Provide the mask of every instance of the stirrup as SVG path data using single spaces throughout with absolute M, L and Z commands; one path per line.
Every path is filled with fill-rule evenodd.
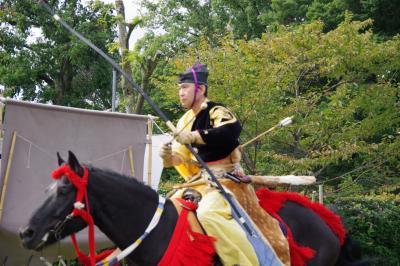
M 194 189 L 190 188 L 183 190 L 182 198 L 185 200 L 190 201 L 198 205 L 198 204 L 202 198 L 202 196 L 200 192 Z

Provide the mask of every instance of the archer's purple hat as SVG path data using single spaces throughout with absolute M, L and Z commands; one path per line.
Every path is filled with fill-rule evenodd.
M 196 83 L 199 85 L 207 85 L 208 72 L 207 65 L 199 63 L 195 63 L 192 67 L 188 69 L 184 72 L 179 75 L 178 79 L 178 83 Z

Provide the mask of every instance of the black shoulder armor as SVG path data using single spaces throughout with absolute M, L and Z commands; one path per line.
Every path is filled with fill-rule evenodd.
M 240 123 L 230 110 L 227 109 L 224 105 L 213 102 L 207 102 L 207 108 L 198 113 L 192 127 L 192 131 L 198 130 L 202 138 L 206 144 L 202 145 L 193 144 L 193 146 L 197 148 L 200 156 L 205 162 L 210 162 L 226 158 L 239 144 L 238 139 L 242 128 Z

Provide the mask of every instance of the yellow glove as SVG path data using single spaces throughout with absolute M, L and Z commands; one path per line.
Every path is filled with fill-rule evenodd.
M 169 167 L 173 166 L 172 161 L 172 152 L 171 143 L 164 143 L 161 147 L 160 152 L 159 150 L 159 155 L 163 160 L 164 167 Z
M 183 131 L 181 132 L 174 132 L 174 134 L 176 141 L 184 145 L 186 144 L 190 144 L 194 143 L 199 144 L 205 144 L 205 143 L 202 138 L 198 131 Z

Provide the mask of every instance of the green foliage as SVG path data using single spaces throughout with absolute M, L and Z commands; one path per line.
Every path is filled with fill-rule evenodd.
M 376 257 L 380 260 L 379 265 L 400 265 L 400 232 L 398 229 L 400 226 L 400 197 L 386 194 L 379 196 L 372 196 L 360 198 L 344 198 L 335 201 L 335 206 L 338 212 L 342 217 L 348 232 L 352 237 L 360 242 L 364 255 L 371 257 Z
M 218 0 L 214 1 L 182 0 L 169 0 L 156 2 L 149 0 L 142 0 L 141 5 L 145 9 L 143 24 L 150 29 L 145 37 L 138 43 L 133 54 L 130 58 L 136 80 L 139 80 L 144 58 L 154 55 L 154 50 L 161 50 L 167 61 L 178 53 L 185 57 L 186 49 L 192 50 L 192 58 L 200 58 L 200 53 L 196 49 L 203 47 L 205 42 L 209 46 L 223 51 L 224 55 L 220 64 L 231 65 L 231 70 L 236 71 L 235 63 L 245 64 L 240 57 L 227 54 L 238 52 L 233 48 L 226 47 L 231 39 L 251 40 L 255 40 L 254 46 L 260 44 L 257 38 L 265 39 L 272 35 L 276 37 L 284 32 L 290 32 L 292 27 L 319 19 L 323 24 L 314 23 L 314 28 L 323 27 L 324 32 L 334 29 L 346 19 L 346 12 L 350 11 L 356 20 L 367 20 L 366 24 L 360 26 L 361 32 L 370 27 L 382 35 L 390 36 L 399 32 L 400 28 L 399 24 L 400 6 L 393 2 L 389 3 L 385 0 L 363 1 L 319 0 L 307 0 L 295 1 L 291 0 L 243 1 Z M 178 74 L 174 66 L 171 73 L 170 63 L 162 62 L 156 68 L 149 92 L 150 96 L 161 96 L 159 103 L 163 104 L 166 110 L 178 109 L 168 95 L 167 99 L 154 89 L 167 81 L 165 76 Z M 347 53 L 340 43 L 336 42 L 338 50 L 332 47 L 330 53 L 340 52 L 349 61 L 353 60 L 352 55 Z M 331 63 L 338 69 L 324 69 L 328 71 L 339 71 L 344 65 L 334 62 L 335 58 L 330 58 L 331 62 L 325 61 L 321 66 L 326 68 Z M 304 79 L 299 80 L 309 82 L 307 76 L 319 69 L 319 65 L 309 65 Z M 275 71 L 281 75 L 289 74 L 279 70 L 291 65 L 290 61 L 281 64 Z M 300 32 L 294 28 L 294 34 L 302 39 L 307 30 Z M 304 49 L 315 49 L 310 46 L 316 42 L 319 36 L 314 36 L 314 40 Z M 378 57 L 374 57 L 376 69 L 380 67 Z M 334 82 L 334 77 L 328 76 L 326 82 Z M 346 44 L 354 54 L 358 51 L 351 48 L 351 44 Z M 259 74 L 253 71 L 245 74 L 252 76 Z M 312 57 L 324 56 L 317 51 Z M 175 118 L 177 112 L 172 111 L 170 115 Z M 253 63 L 264 63 L 256 58 Z M 237 84 L 246 87 L 252 83 Z M 151 112 L 151 108 L 147 106 L 144 111 Z M 289 33 L 284 41 L 291 38 Z M 222 74 L 227 77 L 228 70 Z M 396 71 L 389 74 L 397 76 Z M 326 49 L 327 43 L 320 49 Z M 270 55 L 270 59 L 274 60 L 274 55 Z M 284 60 L 278 55 L 277 60 Z M 371 24 L 370 18 L 376 22 Z M 281 24 L 289 26 L 282 28 Z M 329 36 L 333 41 L 335 36 Z M 271 53 L 276 51 L 271 47 Z M 283 102 L 288 98 L 282 97 Z M 336 30 L 337 34 L 343 34 Z M 368 53 L 376 53 L 375 50 Z M 240 96 L 246 94 L 242 92 Z
M 323 21 L 325 25 L 325 30 L 331 30 L 337 27 L 340 22 L 344 20 L 344 13 L 346 10 L 350 10 L 349 1 L 337 0 L 330 1 L 322 0 L 313 1 L 308 10 L 306 16 L 308 20 L 314 20 L 318 19 Z M 354 8 L 352 12 L 355 12 Z
M 268 24 L 263 20 L 264 14 L 271 11 L 271 1 L 253 0 L 232 1 L 228 0 L 203 1 L 193 0 L 169 0 L 156 2 L 149 0 L 141 0 L 142 5 L 147 11 L 145 24 L 153 29 L 162 29 L 169 35 L 175 37 L 175 45 L 180 46 L 184 46 L 191 45 L 198 42 L 202 38 L 206 38 L 208 42 L 215 46 L 218 44 L 219 38 L 223 37 L 226 33 L 231 32 L 237 38 L 259 38 L 265 30 Z
M 223 7 L 219 1 L 206 1 L 206 2 L 195 0 L 169 0 L 156 2 L 147 0 L 142 0 L 141 3 L 143 7 L 147 10 L 146 19 L 146 25 L 154 29 L 161 29 L 168 33 L 167 35 L 177 38 L 175 42 L 179 45 L 186 45 L 198 40 L 198 36 L 206 36 L 210 41 L 215 43 L 215 40 L 225 32 L 225 26 L 229 19 L 227 12 Z
M 34 1 L 12 1 L 6 0 L 1 3 L 0 24 L 0 84 L 6 85 L 5 96 L 19 97 L 25 100 L 44 102 L 88 108 L 103 109 L 110 107 L 111 89 L 111 66 L 88 47 L 65 30 L 44 10 Z M 50 3 L 67 23 L 87 37 L 96 45 L 104 50 L 107 44 L 114 39 L 112 9 L 111 5 L 105 5 L 99 1 L 91 1 L 88 6 L 83 6 L 80 0 L 72 1 L 50 1 Z M 37 32 L 35 37 L 33 32 Z
M 179 183 L 181 183 L 184 181 L 183 180 L 179 175 L 174 168 L 165 168 L 163 171 L 159 186 L 158 191 L 161 195 L 165 195 L 170 191 L 172 190 L 173 186 Z
M 390 36 L 400 33 L 400 21 L 398 18 L 400 15 L 400 8 L 399 1 L 377 0 L 366 1 L 358 0 L 314 0 L 307 11 L 307 20 L 321 19 L 326 25 L 326 30 L 333 30 L 339 23 L 343 21 L 345 12 L 349 11 L 354 14 L 355 18 L 359 20 L 373 19 L 374 23 L 373 27 L 374 31 L 380 34 Z
M 295 115 L 295 123 L 287 128 L 275 130 L 269 135 L 246 149 L 247 154 L 255 161 L 259 173 L 283 175 L 287 174 L 308 175 L 316 175 L 320 182 L 325 182 L 329 193 L 344 196 L 355 192 L 362 193 L 377 189 L 385 184 L 399 184 L 399 153 L 395 151 L 400 146 L 399 84 L 400 56 L 398 52 L 400 39 L 396 38 L 385 42 L 376 42 L 370 29 L 371 21 L 358 22 L 351 20 L 351 16 L 347 16 L 345 21 L 335 30 L 324 34 L 322 22 L 300 25 L 296 28 L 279 26 L 277 32 L 264 34 L 261 39 L 251 40 L 236 40 L 229 35 L 221 39 L 218 48 L 204 40 L 197 46 L 189 49 L 183 54 L 177 55 L 161 78 L 156 76 L 152 81 L 156 89 L 162 97 L 164 106 L 178 102 L 176 90 L 176 75 L 198 59 L 208 64 L 210 69 L 209 84 L 209 95 L 211 99 L 223 102 L 236 112 L 243 125 L 242 142 L 248 140 L 273 126 L 284 117 Z
M 292 0 L 271 0 L 271 5 L 269 11 L 261 15 L 261 19 L 266 25 L 275 23 L 280 24 L 301 23 L 305 21 L 307 11 L 310 5 L 314 1 L 310 0 L 302 0 L 298 1 Z
M 317 19 L 323 21 L 325 25 L 325 31 L 333 30 L 344 20 L 346 12 L 351 12 L 357 20 L 364 20 L 371 19 L 375 22 L 371 26 L 376 33 L 387 36 L 393 36 L 400 32 L 400 7 L 399 0 L 392 1 L 386 0 L 355 1 L 351 0 L 251 0 L 234 1 L 228 0 L 201 1 L 195 0 L 169 0 L 161 1 L 141 0 L 142 5 L 147 11 L 145 24 L 155 29 L 162 29 L 170 35 L 175 37 L 175 44 L 180 47 L 196 43 L 202 38 L 206 38 L 209 43 L 216 46 L 219 38 L 231 32 L 235 38 L 244 38 L 251 39 L 260 38 L 266 30 L 275 30 L 278 25 L 297 25 L 305 22 L 309 23 Z

